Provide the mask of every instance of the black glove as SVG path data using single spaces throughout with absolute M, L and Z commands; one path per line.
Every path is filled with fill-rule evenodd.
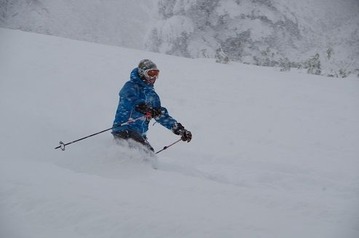
M 152 110 L 151 108 L 151 113 L 153 118 L 156 118 L 161 116 L 162 114 L 162 108 L 153 108 Z
M 141 103 L 137 105 L 135 107 L 137 111 L 145 115 L 148 120 L 158 117 L 162 115 L 162 109 L 160 108 L 153 108 L 145 103 Z
M 185 141 L 190 142 L 192 138 L 192 133 L 184 128 L 181 123 L 176 123 L 172 129 L 172 130 L 174 134 L 182 136 L 181 137 L 182 141 Z

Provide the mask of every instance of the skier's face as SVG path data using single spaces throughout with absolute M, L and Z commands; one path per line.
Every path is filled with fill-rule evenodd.
M 149 69 L 144 71 L 144 75 L 145 79 L 148 84 L 154 84 L 159 75 L 159 70 L 157 69 Z

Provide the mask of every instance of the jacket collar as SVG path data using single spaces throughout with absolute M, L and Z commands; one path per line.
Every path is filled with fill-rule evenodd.
M 138 68 L 134 68 L 136 69 L 133 69 L 130 75 L 130 77 L 131 81 L 137 84 L 139 84 L 144 87 L 148 87 L 153 88 L 154 86 L 155 85 L 148 84 L 144 81 L 141 78 L 138 73 Z

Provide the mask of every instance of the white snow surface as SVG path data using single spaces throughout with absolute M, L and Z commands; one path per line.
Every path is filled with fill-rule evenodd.
M 208 59 L 189 59 L 12 30 L 0 29 L 0 136 L 0 238 L 52 238 L 173 237 L 197 237 L 328 238 L 359 238 L 359 82 L 357 78 L 332 79 L 293 72 L 277 72 L 280 70 L 232 63 L 228 65 L 217 64 Z M 65 151 L 54 149 L 60 140 L 68 142 L 104 129 L 111 127 L 118 100 L 118 91 L 128 79 L 130 72 L 143 57 L 155 61 L 162 72 L 156 84 L 156 90 L 172 116 L 193 132 L 193 140 L 189 143 L 181 142 L 158 154 L 158 170 L 152 168 L 141 152 L 115 144 L 109 131 L 67 146 Z M 160 125 L 151 126 L 148 137 L 157 151 L 179 138 Z

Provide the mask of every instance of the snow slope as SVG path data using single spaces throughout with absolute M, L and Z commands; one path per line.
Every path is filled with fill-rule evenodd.
M 0 134 L 0 237 L 15 238 L 66 237 L 71 238 L 152 237 L 245 237 L 286 238 L 290 237 L 353 238 L 359 237 L 359 136 L 358 132 L 359 108 L 359 81 L 354 78 L 339 80 L 292 72 L 284 73 L 272 69 L 232 63 L 228 65 L 216 64 L 211 60 L 182 58 L 4 29 L 0 29 L 0 111 L 1 115 Z M 180 143 L 159 154 L 159 170 L 154 170 L 143 158 L 141 152 L 114 144 L 110 134 L 104 133 L 69 146 L 64 151 L 54 150 L 60 140 L 67 142 L 110 127 L 117 104 L 119 88 L 127 81 L 130 71 L 143 58 L 152 58 L 161 69 L 161 75 L 155 87 L 172 115 L 193 132 L 192 143 Z M 150 127 L 149 139 L 157 151 L 178 138 L 159 124 Z
M 0 27 L 2 27 L 58 36 L 67 38 L 120 46 L 130 48 L 143 49 L 143 36 L 151 25 L 153 21 L 152 17 L 155 5 L 157 0 L 123 0 L 119 1 L 113 0 L 108 1 L 98 0 L 70 0 L 64 1 L 42 0 L 1 0 L 0 9 Z

